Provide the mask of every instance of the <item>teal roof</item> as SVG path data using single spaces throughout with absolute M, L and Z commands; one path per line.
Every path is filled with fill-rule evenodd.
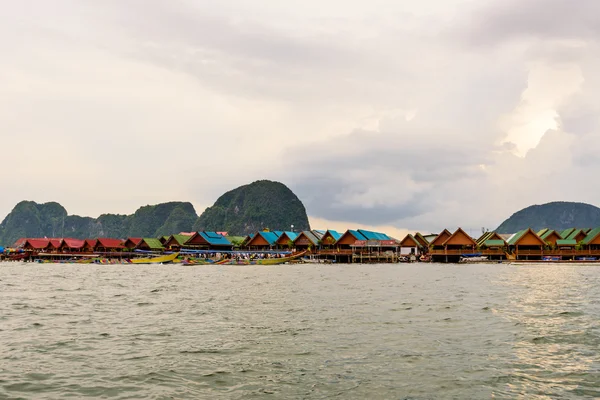
M 366 240 L 368 239 L 357 230 L 347 230 L 358 240 Z
M 299 234 L 300 233 L 288 231 L 275 231 L 274 233 L 278 234 L 278 238 L 282 238 L 280 237 L 284 234 L 292 241 L 296 239 Z
M 483 244 L 487 247 L 494 247 L 501 246 L 499 247 L 505 246 L 506 242 L 503 240 L 486 240 Z
M 368 240 L 392 240 L 389 236 L 383 233 L 375 232 L 359 229 L 358 232 L 359 232 Z
M 583 241 L 583 244 L 588 244 L 596 238 L 600 233 L 600 227 L 599 227 L 592 230 L 588 233 L 586 237 Z
M 259 231 L 258 234 L 264 238 L 270 245 L 275 245 L 276 242 L 279 237 L 279 235 L 275 232 L 271 232 Z
M 572 239 L 561 239 L 556 241 L 557 245 L 573 245 L 573 246 L 577 244 L 576 240 Z
M 198 232 L 200 236 L 207 241 L 210 245 L 221 246 L 230 246 L 232 245 L 230 241 L 225 237 L 215 232 L 207 231 L 201 231 L 203 232 Z
M 342 235 L 342 234 L 334 230 L 328 230 L 325 232 L 329 232 L 331 235 L 336 241 L 340 239 Z

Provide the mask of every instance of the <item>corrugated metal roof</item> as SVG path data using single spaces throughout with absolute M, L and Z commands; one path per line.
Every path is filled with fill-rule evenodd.
M 105 248 L 124 248 L 122 241 L 120 239 L 108 238 L 98 238 L 97 241 L 96 245 L 98 246 L 98 245 Z
M 75 239 L 67 238 L 63 240 L 65 245 L 69 248 L 78 249 L 83 247 L 85 243 L 85 240 Z
M 164 248 L 162 244 L 159 239 L 155 238 L 142 238 L 142 240 L 138 243 L 136 247 L 139 247 L 142 243 L 146 243 L 147 246 L 151 249 L 162 249 Z
M 570 245 L 574 246 L 578 244 L 577 243 L 576 240 L 572 239 L 559 239 L 561 240 L 557 240 L 557 245 Z
M 583 244 L 587 245 L 597 237 L 600 233 L 600 227 L 599 227 L 592 230 L 588 233 L 586 237 L 583 241 Z
M 576 228 L 569 228 L 564 230 L 560 233 L 560 235 L 561 237 L 567 239 L 568 237 Z
M 576 240 L 576 237 L 581 233 L 586 234 L 580 229 L 574 229 L 573 232 L 570 233 L 569 236 L 564 239 L 571 239 Z
M 202 236 L 210 245 L 221 246 L 231 246 L 231 242 L 221 235 L 216 232 L 206 231 L 201 231 L 203 232 L 198 232 L 200 236 Z
M 487 247 L 494 247 L 499 246 L 501 247 L 506 245 L 506 242 L 503 240 L 491 239 L 493 240 L 486 240 L 483 244 Z
M 528 233 L 528 229 L 524 229 L 524 230 L 519 231 L 513 235 L 512 235 L 508 241 L 509 246 L 510 245 L 514 245 L 527 231 Z
M 356 239 L 357 240 L 366 240 L 368 239 L 357 230 L 348 230 Z M 339 238 L 338 239 L 339 241 Z
M 358 231 L 368 240 L 392 240 L 389 236 L 383 233 L 370 231 L 359 229 Z
M 315 235 L 314 232 L 315 231 L 304 231 L 300 234 L 298 235 L 294 241 L 295 241 L 302 235 L 306 236 L 306 237 L 313 245 L 317 245 L 320 239 L 320 238 Z

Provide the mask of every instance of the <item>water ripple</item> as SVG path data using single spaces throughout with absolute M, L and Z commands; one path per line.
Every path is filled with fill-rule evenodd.
M 353 399 L 497 399 L 600 398 L 600 270 L 597 266 L 569 265 L 516 267 L 508 265 L 388 265 L 204 266 L 200 268 L 187 266 L 47 265 L 0 263 L 0 398 L 61 398 L 168 399 L 336 398 Z

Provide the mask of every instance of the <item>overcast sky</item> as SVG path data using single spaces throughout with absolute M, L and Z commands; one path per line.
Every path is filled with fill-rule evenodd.
M 563 200 L 600 204 L 600 0 L 369 0 L 315 0 L 291 1 L 269 0 L 18 0 L 0 0 L 0 124 L 3 189 L 0 198 L 0 220 L 21 200 L 58 201 L 72 214 L 95 216 L 105 212 L 132 213 L 138 206 L 173 200 L 192 201 L 199 214 L 226 190 L 260 179 L 278 180 L 289 186 L 305 204 L 314 228 L 372 227 L 399 235 L 406 230 L 436 231 L 461 226 L 476 235 L 481 227 L 494 228 L 512 213 L 528 205 Z

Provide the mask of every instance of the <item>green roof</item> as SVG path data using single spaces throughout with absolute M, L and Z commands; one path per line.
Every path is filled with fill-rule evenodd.
M 186 242 L 191 238 L 191 236 L 178 234 L 175 234 L 171 236 L 176 240 L 179 245 L 183 245 Z M 171 240 L 169 236 L 167 240 Z
M 546 240 L 546 238 L 556 232 L 556 233 L 559 237 L 560 235 L 561 234 L 552 229 L 549 229 L 541 235 L 538 232 L 538 236 L 543 240 Z
M 515 245 L 515 243 L 529 230 L 527 229 L 519 231 L 512 236 L 509 240 L 508 243 L 510 245 Z
M 495 233 L 493 232 L 488 231 L 483 234 L 477 240 L 477 244 L 480 245 L 484 243 L 487 239 Z
M 543 237 L 543 235 L 547 234 L 547 233 L 552 231 L 548 228 L 545 228 L 537 232 L 537 235 L 541 237 L 542 239 Z
M 600 233 L 600 227 L 599 227 L 592 230 L 588 233 L 586 237 L 583 241 L 583 244 L 587 245 L 588 244 L 597 237 Z
M 562 240 L 557 240 L 557 245 L 571 245 L 575 246 L 577 244 L 576 240 L 572 239 L 560 239 Z
M 162 244 L 159 239 L 153 238 L 143 238 L 142 240 L 152 249 L 162 249 L 164 248 Z
M 560 234 L 561 237 L 567 239 L 570 234 L 577 229 L 575 228 L 571 228 L 563 230 Z
M 503 240 L 486 240 L 484 244 L 485 244 L 486 247 L 495 247 L 499 246 L 501 247 L 505 245 L 505 241 Z
M 583 231 L 580 229 L 574 229 L 568 237 L 565 237 L 565 239 L 571 239 L 575 240 L 577 235 L 578 235 Z

